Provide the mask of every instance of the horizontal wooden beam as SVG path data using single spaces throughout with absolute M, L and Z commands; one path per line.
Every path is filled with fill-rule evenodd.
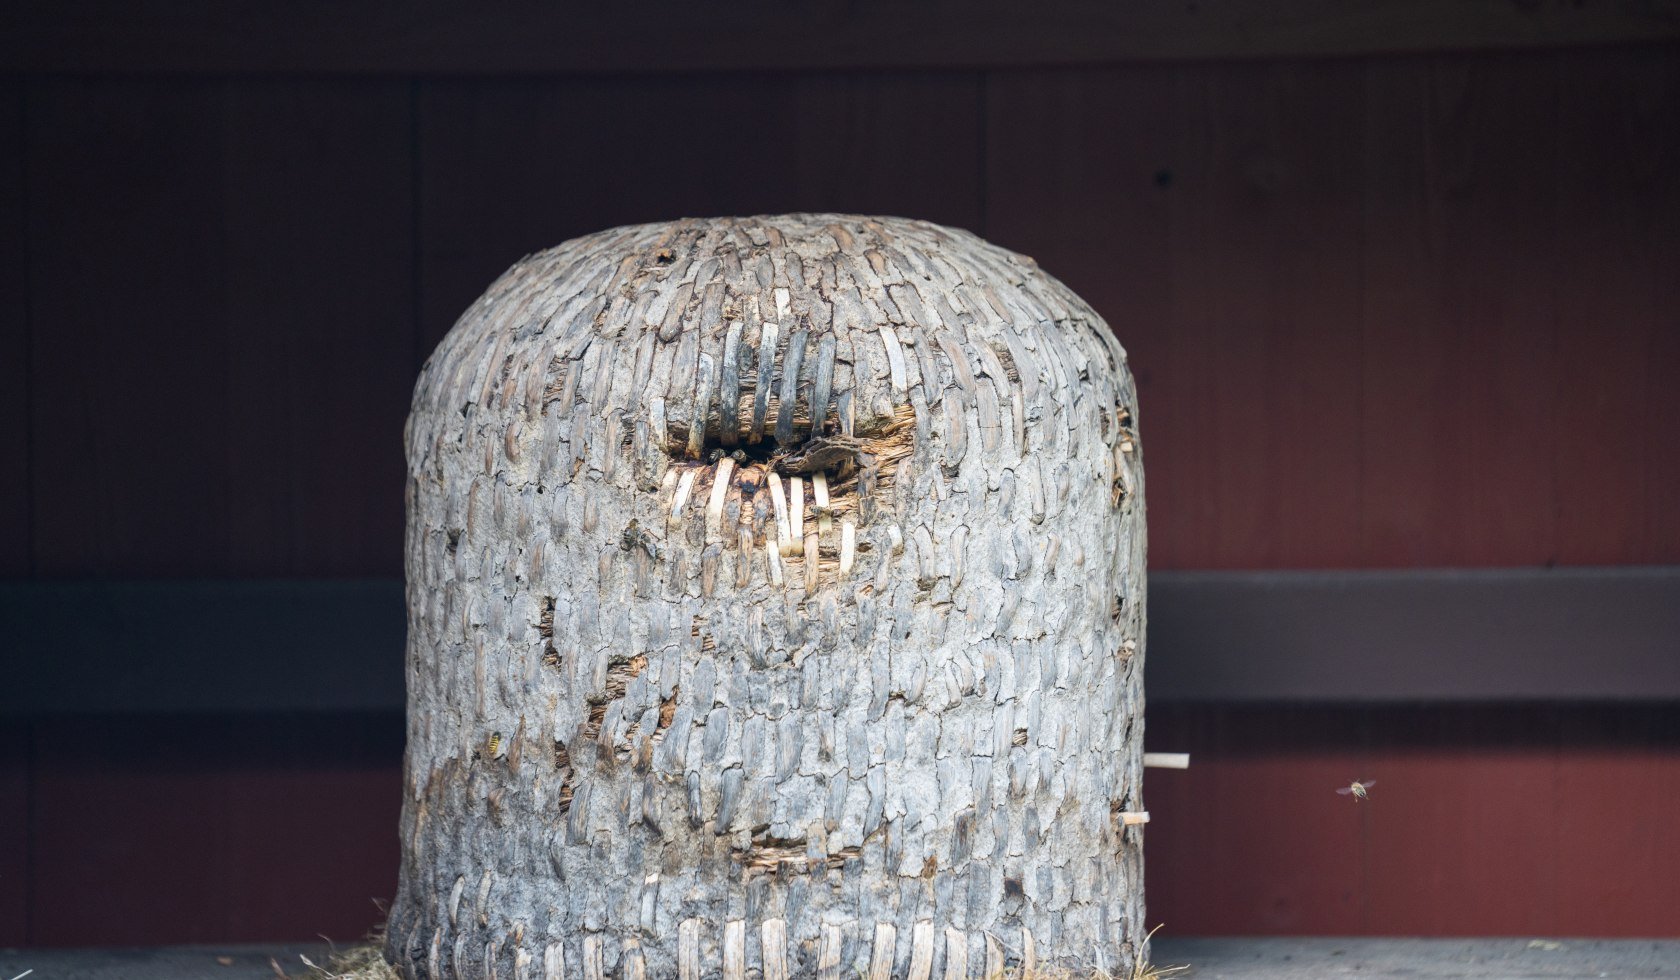
M 1535 570 L 1308 572 L 1157 572 L 1149 577 L 1146 689 L 1154 701 L 1284 702 L 1531 701 L 1680 700 L 1680 566 Z M 404 592 L 400 581 L 115 582 L 0 582 L 0 636 L 5 638 L 0 714 L 400 710 L 403 705 Z
M 1187 572 L 1150 575 L 1146 689 L 1151 699 L 1221 701 L 1663 700 L 1680 698 L 1680 566 L 1325 572 Z
M 940 0 L 903 4 L 806 4 L 759 0 L 714 4 L 657 0 L 635 3 L 495 3 L 439 2 L 299 3 L 294 0 L 181 0 L 167 4 L 93 0 L 26 0 L 0 5 L 0 72 L 482 74 L 996 68 L 1196 59 L 1309 57 L 1647 42 L 1680 39 L 1680 0 L 1170 0 L 1047 0 Z
M 407 618 L 402 583 L 388 580 L 250 581 L 172 581 L 0 583 L 0 637 L 6 646 L 0 689 L 0 714 L 391 710 L 404 706 L 403 651 Z

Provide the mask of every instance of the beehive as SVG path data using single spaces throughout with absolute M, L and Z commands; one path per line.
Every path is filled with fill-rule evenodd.
M 1144 533 L 1136 400 L 1123 349 L 1093 310 L 1031 262 L 960 231 L 903 219 L 794 215 L 627 226 L 574 240 L 516 263 L 456 324 L 421 372 L 408 429 L 408 737 L 401 887 L 389 921 L 388 954 L 408 976 L 986 976 L 1007 965 L 1100 966 L 1125 975 L 1143 943 L 1140 807 Z

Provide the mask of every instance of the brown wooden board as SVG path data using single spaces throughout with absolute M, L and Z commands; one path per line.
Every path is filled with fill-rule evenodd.
M 1539 565 L 1553 559 L 1556 503 L 1549 449 L 1559 408 L 1554 387 L 1555 288 L 1564 288 L 1554 273 L 1558 75 L 1555 55 L 1397 59 L 1368 65 L 1367 181 L 1363 221 L 1366 337 L 1361 378 L 1363 455 L 1359 486 L 1364 502 L 1361 552 L 1368 563 L 1384 565 Z
M 1552 389 L 1556 423 L 1550 439 L 1557 498 L 1555 560 L 1566 563 L 1661 560 L 1680 551 L 1680 426 L 1680 230 L 1680 188 L 1674 176 L 1680 164 L 1680 59 L 1651 57 L 1642 52 L 1605 52 L 1570 56 L 1558 88 L 1556 181 L 1559 191 L 1554 269 L 1549 283 L 1536 285 L 1555 308 L 1557 357 Z
M 27 723 L 7 722 L 0 725 L 0 947 L 22 946 L 28 941 L 29 911 L 28 890 L 31 829 L 30 811 L 31 803 L 29 759 L 30 730 Z
M 1151 490 L 1151 566 L 1165 569 L 1479 566 L 1651 562 L 1680 560 L 1680 520 L 1661 501 L 1680 473 L 1680 386 L 1668 383 L 1680 355 L 1673 286 L 1679 205 L 1669 173 L 1680 115 L 1672 58 L 1640 52 L 1532 52 L 1315 63 L 1189 65 L 994 73 L 988 76 L 988 232 L 1004 244 L 1028 252 L 1090 299 L 1128 346 L 1139 378 L 1142 432 Z
M 1176 157 L 1172 178 L 1168 249 L 1173 312 L 1169 374 L 1180 390 L 1171 403 L 1180 427 L 1165 450 L 1168 485 L 1160 495 L 1180 506 L 1179 519 L 1164 528 L 1166 555 L 1178 567 L 1347 567 L 1361 563 L 1356 534 L 1359 510 L 1360 233 L 1356 219 L 1362 175 L 1357 145 L 1365 125 L 1355 62 L 1230 66 L 1214 71 L 1186 70 L 1174 90 Z M 1183 452 L 1186 468 L 1172 465 Z
M 415 341 L 412 113 L 409 84 L 341 79 L 238 82 L 227 89 L 226 175 L 219 193 L 226 215 L 228 365 L 226 413 L 232 436 L 223 455 L 232 491 L 226 563 L 206 570 L 237 574 L 335 576 L 394 574 L 400 566 L 403 488 L 402 431 L 412 387 Z
M 6 461 L 0 468 L 0 577 L 22 577 L 30 572 L 29 411 L 30 375 L 26 246 L 24 139 L 24 85 L 16 80 L 0 81 L 0 458 Z
M 360 574 L 394 571 L 401 537 L 401 428 L 414 366 L 411 123 L 407 86 L 375 82 L 53 80 L 31 87 L 29 254 L 33 335 L 35 535 L 41 574 Z
M 1211 701 L 1321 701 L 1671 699 L 1680 696 L 1680 657 L 1674 656 L 1680 631 L 1680 567 L 1412 570 L 1341 572 L 1161 572 L 1150 576 L 1148 686 L 1152 699 Z
M 979 81 L 976 75 L 885 75 L 877 76 L 719 77 L 595 80 L 505 80 L 425 82 L 420 94 L 422 353 L 429 353 L 443 333 L 492 280 L 523 255 L 611 226 L 681 217 L 828 210 L 870 213 L 901 213 L 971 228 L 979 225 Z
M 373 901 L 388 899 L 395 885 L 402 723 L 395 715 L 310 716 L 206 714 L 147 719 L 71 716 L 35 723 L 34 760 L 36 807 L 29 944 L 49 946 L 298 940 L 324 935 L 341 944 L 358 940 L 383 917 Z
M 0 633 L 8 640 L 0 652 L 0 671 L 8 681 L 0 690 L 0 714 L 11 716 L 98 713 L 178 714 L 196 712 L 345 712 L 402 709 L 404 693 L 402 659 L 406 614 L 401 580 L 292 580 L 118 581 L 100 580 L 0 583 Z
M 1189 770 L 1147 770 L 1150 920 L 1174 935 L 1353 934 L 1379 935 L 1674 936 L 1680 851 L 1673 846 L 1670 815 L 1680 796 L 1680 712 L 1673 704 L 1638 706 L 1476 704 L 1463 706 L 1319 707 L 1154 706 L 1149 715 L 1149 750 L 1191 752 Z M 1376 780 L 1365 803 L 1335 793 L 1334 788 L 1365 777 Z
M 34 398 L 31 414 L 36 570 L 39 574 L 177 574 L 220 567 L 226 555 L 233 488 L 222 460 L 235 433 L 228 418 L 225 203 L 220 192 L 225 170 L 226 135 L 221 86 L 197 82 L 60 79 L 31 83 L 28 102 L 29 270 Z
M 0 71 L 92 71 L 520 73 L 582 71 L 660 71 L 1070 65 L 1135 60 L 1311 56 L 1647 41 L 1676 38 L 1676 5 L 1670 0 L 1638 3 L 1511 3 L 1498 0 L 1369 0 L 1355 5 L 1329 0 L 1229 0 L 1219 3 L 1143 0 L 1118 7 L 1100 0 L 1062 0 L 1038 5 L 992 0 L 869 7 L 782 4 L 759 0 L 718 7 L 670 2 L 485 7 L 460 1 L 307 7 L 270 0 L 231 6 L 203 0 L 165 5 L 134 5 L 105 0 L 31 0 L 8 5 L 0 19 Z

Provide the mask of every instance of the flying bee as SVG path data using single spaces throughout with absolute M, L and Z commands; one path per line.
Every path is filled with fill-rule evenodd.
M 638 520 L 633 518 L 622 532 L 620 543 L 621 550 L 632 551 L 639 547 L 645 551 L 650 558 L 658 559 L 659 555 L 659 547 L 657 541 L 650 532 L 640 526 Z
M 1336 792 L 1341 795 L 1351 795 L 1356 801 L 1368 799 L 1368 789 L 1375 784 L 1373 779 L 1354 780 L 1347 786 L 1337 788 Z
M 490 759 L 499 759 L 505 755 L 507 748 L 507 742 L 502 733 L 498 731 L 491 733 L 487 742 L 487 754 Z

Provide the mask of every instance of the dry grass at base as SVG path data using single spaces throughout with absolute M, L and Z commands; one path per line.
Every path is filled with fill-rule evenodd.
M 334 951 L 328 958 L 326 965 L 317 964 L 304 955 L 299 957 L 307 971 L 303 973 L 289 973 L 271 957 L 270 962 L 277 977 L 283 980 L 402 980 L 401 974 L 384 960 L 380 943 L 375 941 L 367 944 Z

